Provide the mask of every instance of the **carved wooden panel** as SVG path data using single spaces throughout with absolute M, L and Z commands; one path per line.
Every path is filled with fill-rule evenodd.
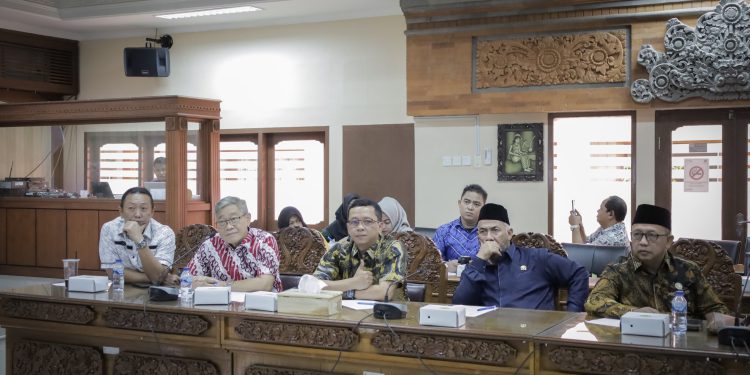
M 119 355 L 115 358 L 114 369 L 114 374 L 142 375 L 165 374 L 199 374 L 204 375 L 219 374 L 219 371 L 215 365 L 209 361 L 201 359 L 181 358 L 165 356 L 158 356 L 136 353 L 124 353 Z
M 739 300 L 741 292 L 741 276 L 735 273 L 733 267 L 733 262 L 722 247 L 714 242 L 696 239 L 686 239 L 682 238 L 674 242 L 670 250 L 673 254 L 685 259 L 691 260 L 700 266 L 703 274 L 714 291 L 721 299 L 724 304 L 731 308 L 736 305 Z
M 175 261 L 173 267 L 173 271 L 179 273 L 180 268 L 184 268 L 192 258 L 197 250 L 204 241 L 218 232 L 211 226 L 203 224 L 193 224 L 182 228 L 176 236 L 176 247 L 174 257 Z
M 299 228 L 287 227 L 276 234 L 278 244 L 280 253 L 280 273 L 289 274 L 312 274 L 318 266 L 320 260 L 327 250 L 322 235 L 317 230 L 306 228 Z
M 624 83 L 627 79 L 629 34 L 627 29 L 615 29 L 575 33 L 504 37 L 484 37 L 475 39 L 474 68 L 475 90 L 521 87 L 592 84 L 607 84 Z
M 442 266 L 443 262 L 439 252 L 436 248 L 434 242 L 427 237 L 416 232 L 401 232 L 393 234 L 393 237 L 401 242 L 407 248 L 408 254 L 408 258 L 407 273 L 409 281 L 417 281 L 427 283 L 437 283 L 440 279 L 440 274 L 443 270 Z
M 502 365 L 516 358 L 518 350 L 503 341 L 468 338 L 462 338 L 446 336 L 399 333 L 396 337 L 389 331 L 378 330 L 373 336 L 371 342 L 374 347 L 384 354 L 457 361 L 483 363 L 483 364 Z
M 529 232 L 524 233 L 518 233 L 513 236 L 512 241 L 517 247 L 534 248 L 546 248 L 552 252 L 567 258 L 567 254 L 561 244 L 548 234 Z
M 555 346 L 549 346 L 548 357 L 550 361 L 556 365 L 558 370 L 577 373 L 598 374 L 625 374 L 658 375 L 679 374 L 704 375 L 717 375 L 725 373 L 722 366 L 712 361 L 706 361 L 703 357 L 699 358 L 668 355 L 658 355 L 638 353 L 629 353 L 583 348 L 570 348 Z
M 349 351 L 358 343 L 359 335 L 348 328 L 340 327 L 312 326 L 303 324 L 268 322 L 270 321 L 242 320 L 233 330 L 244 340 L 248 341 L 274 344 L 300 346 Z
M 10 373 L 17 375 L 31 374 L 36 375 L 48 374 L 52 375 L 63 374 L 102 374 L 104 369 L 102 355 L 98 350 L 91 347 L 65 344 L 49 343 L 33 341 L 21 341 L 12 346 L 13 360 Z
M 94 320 L 95 316 L 94 310 L 91 307 L 82 305 L 56 303 L 13 299 L 9 299 L 2 303 L 0 310 L 3 315 L 18 318 L 60 322 L 76 324 L 87 324 Z
M 194 315 L 159 312 L 145 312 L 141 310 L 134 310 L 115 308 L 108 308 L 103 315 L 105 323 L 108 327 L 146 331 L 150 331 L 197 336 L 208 330 L 210 325 L 208 321 L 200 316 Z
M 245 375 L 324 375 L 339 374 L 329 372 L 313 370 L 291 368 L 271 366 L 265 365 L 251 365 L 245 370 Z

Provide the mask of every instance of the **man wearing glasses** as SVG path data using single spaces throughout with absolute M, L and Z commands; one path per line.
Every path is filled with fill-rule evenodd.
M 249 227 L 251 220 L 245 200 L 230 196 L 221 199 L 216 205 L 214 211 L 217 218 L 217 234 L 203 242 L 188 265 L 194 277 L 194 286 L 231 285 L 233 291 L 243 292 L 258 291 L 282 291 L 282 285 L 279 275 L 279 250 L 274 236 L 262 230 Z
M 627 259 L 620 263 L 608 265 L 584 305 L 589 314 L 613 318 L 618 318 L 630 311 L 657 313 L 667 313 L 671 311 L 671 302 L 676 290 L 682 289 L 688 302 L 688 315 L 695 318 L 708 319 L 710 329 L 715 329 L 724 322 L 731 322 L 733 318 L 724 314 L 731 313 L 711 288 L 698 266 L 694 263 L 674 256 L 668 251 L 673 241 L 671 233 L 671 213 L 666 209 L 656 206 L 644 204 L 638 206 L 633 221 L 631 236 L 631 252 Z
M 355 199 L 349 206 L 347 228 L 349 236 L 335 243 L 323 256 L 313 276 L 326 282 L 326 290 L 343 291 L 345 299 L 391 300 L 395 294 L 396 284 L 404 279 L 406 264 L 406 255 L 403 244 L 396 240 L 381 235 L 382 223 L 382 210 L 376 202 L 368 199 Z

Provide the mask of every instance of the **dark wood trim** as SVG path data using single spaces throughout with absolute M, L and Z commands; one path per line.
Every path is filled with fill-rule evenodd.
M 269 168 L 268 164 L 272 162 L 269 157 L 267 152 L 268 144 L 267 135 L 263 133 L 258 133 L 258 185 L 257 189 L 258 193 L 258 200 L 257 204 L 258 210 L 256 222 L 256 226 L 264 229 L 267 228 L 266 222 L 267 216 L 267 211 L 269 196 L 268 179 L 272 177 L 268 175 Z
M 548 213 L 547 222 L 548 226 L 547 233 L 554 234 L 554 172 L 553 168 L 554 152 L 553 126 L 556 115 L 552 113 L 548 113 L 547 120 L 547 164 L 547 178 L 548 200 Z
M 167 182 L 166 187 L 168 200 L 177 203 L 168 205 L 166 214 L 167 222 L 174 228 L 181 228 L 185 225 L 187 212 L 184 206 L 190 198 L 187 193 L 187 118 L 174 116 L 166 118 L 166 148 L 168 157 L 167 160 Z

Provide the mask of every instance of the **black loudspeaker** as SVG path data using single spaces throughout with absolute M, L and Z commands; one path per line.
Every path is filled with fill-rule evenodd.
M 170 73 L 169 48 L 152 48 L 144 47 L 142 48 L 124 48 L 124 65 L 125 75 L 129 77 L 168 77 Z

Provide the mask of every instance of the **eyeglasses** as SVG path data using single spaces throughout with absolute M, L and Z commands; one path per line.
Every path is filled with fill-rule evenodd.
M 347 224 L 353 227 L 357 227 L 361 225 L 360 224 L 364 225 L 364 227 L 370 227 L 379 222 L 371 219 L 358 220 L 360 219 L 354 219 L 352 220 L 347 221 Z
M 225 228 L 227 225 L 231 224 L 232 226 L 236 226 L 239 222 L 245 215 L 241 216 L 234 217 L 224 220 L 217 221 L 217 225 L 221 228 Z
M 669 233 L 665 234 L 660 234 L 653 232 L 631 232 L 631 238 L 636 241 L 641 241 L 644 236 L 645 236 L 648 242 L 653 242 L 657 241 L 660 237 L 666 237 L 670 235 Z

